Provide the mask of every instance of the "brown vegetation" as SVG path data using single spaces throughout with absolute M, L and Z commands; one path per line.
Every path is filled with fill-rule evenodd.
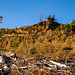
M 12 51 L 19 54 L 33 55 L 36 54 L 38 55 L 39 54 L 41 55 L 50 54 L 54 56 L 58 56 L 53 59 L 57 59 L 55 58 L 59 57 L 57 58 L 61 57 L 63 59 L 67 58 L 69 59 L 71 57 L 73 59 L 75 55 L 75 24 L 74 22 L 70 24 L 60 24 L 54 21 L 52 21 L 52 17 L 50 21 L 50 19 L 47 21 L 43 21 L 37 24 L 30 26 L 26 26 L 18 28 L 17 27 L 14 29 L 7 29 L 9 28 L 4 29 L 0 29 L 0 51 L 4 51 L 2 52 L 8 51 Z

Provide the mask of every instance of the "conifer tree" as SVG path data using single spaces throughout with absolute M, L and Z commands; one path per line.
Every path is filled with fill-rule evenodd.
M 50 14 L 48 18 L 47 18 L 50 23 L 54 23 L 52 22 L 55 20 L 55 16 L 54 14 L 52 18 Z
M 72 23 L 75 23 L 75 20 L 73 18 Z

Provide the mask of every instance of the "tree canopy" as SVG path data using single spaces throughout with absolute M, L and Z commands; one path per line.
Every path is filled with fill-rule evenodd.
M 52 18 L 50 14 L 48 18 L 47 18 L 49 22 L 53 23 L 52 22 L 55 20 L 55 16 L 54 14 Z

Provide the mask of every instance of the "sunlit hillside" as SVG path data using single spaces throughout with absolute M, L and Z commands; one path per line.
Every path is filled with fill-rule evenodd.
M 19 54 L 32 55 L 52 55 L 55 57 L 52 59 L 59 59 L 57 58 L 61 59 L 59 58 L 63 59 L 67 58 L 68 59 L 75 59 L 75 24 L 74 20 L 71 24 L 60 24 L 53 20 L 56 20 L 53 18 L 48 17 L 48 21 L 41 21 L 37 24 L 32 25 L 30 26 L 26 26 L 18 28 L 17 27 L 14 29 L 7 29 L 9 28 L 4 29 L 0 29 L 0 53 L 1 51 L 4 52 L 12 51 Z

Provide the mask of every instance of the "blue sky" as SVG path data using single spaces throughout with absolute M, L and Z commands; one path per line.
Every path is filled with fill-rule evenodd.
M 57 19 L 56 21 L 60 23 L 71 23 L 73 18 L 74 20 L 75 18 L 75 0 L 0 0 L 0 16 L 3 16 L 3 20 L 2 22 L 4 23 L 0 24 L 0 28 L 13 28 L 18 27 L 18 28 L 22 26 L 32 25 L 35 24 L 39 22 L 39 17 L 37 16 L 41 13 L 43 13 L 42 21 L 43 20 L 48 20 L 44 18 L 47 18 L 50 14 L 53 15 L 55 14 L 55 18 Z

